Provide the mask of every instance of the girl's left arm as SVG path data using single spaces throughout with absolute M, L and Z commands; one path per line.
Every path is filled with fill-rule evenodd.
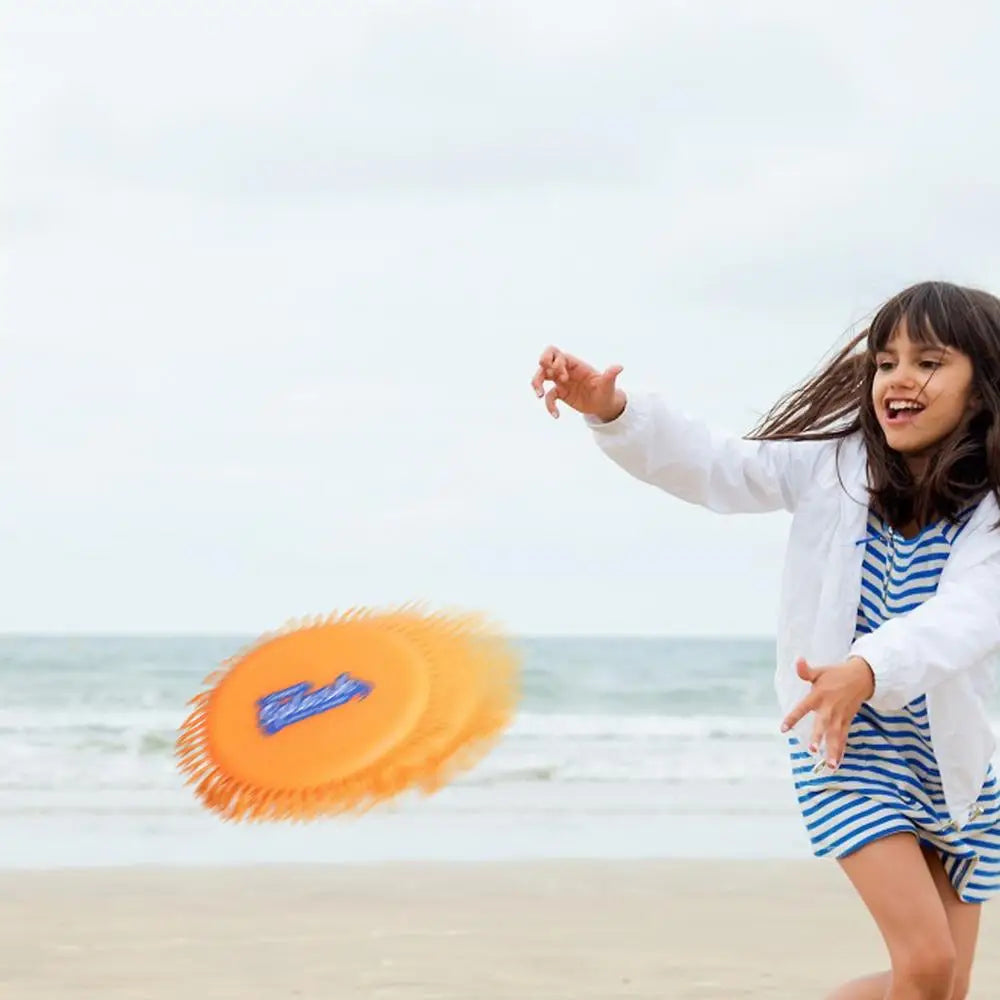
M 868 662 L 875 679 L 875 692 L 867 701 L 876 709 L 894 710 L 901 708 L 936 685 L 1000 652 L 1000 548 L 995 548 L 990 555 L 942 583 L 934 595 L 906 615 L 888 620 L 872 632 L 857 639 L 851 649 L 851 654 Z

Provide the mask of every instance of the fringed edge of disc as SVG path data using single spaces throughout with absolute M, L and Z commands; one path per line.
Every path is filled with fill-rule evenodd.
M 345 611 L 290 620 L 282 628 L 265 633 L 226 660 L 203 680 L 207 688 L 189 700 L 190 712 L 180 728 L 174 750 L 179 770 L 202 804 L 225 820 L 254 822 L 275 821 L 308 821 L 335 815 L 360 814 L 412 790 L 432 795 L 458 774 L 475 766 L 495 745 L 515 713 L 520 657 L 485 615 L 475 612 L 423 611 L 423 604 L 411 603 L 392 609 L 352 608 Z M 210 754 L 207 716 L 213 690 L 242 660 L 262 647 L 293 632 L 363 620 L 376 622 L 420 644 L 419 633 L 427 630 L 454 641 L 472 644 L 477 666 L 485 682 L 481 699 L 464 726 L 449 739 L 442 739 L 442 728 L 433 703 L 434 677 L 431 682 L 431 698 L 412 735 L 413 746 L 438 743 L 438 748 L 415 764 L 413 753 L 402 761 L 381 761 L 347 778 L 304 789 L 279 789 L 242 782 L 221 771 Z M 434 658 L 429 656 L 430 669 L 434 671 Z
M 448 783 L 459 773 L 475 766 L 494 746 L 513 717 L 517 703 L 519 658 L 508 642 L 486 616 L 477 612 L 445 611 L 425 613 L 407 608 L 390 616 L 393 625 L 400 624 L 407 638 L 428 650 L 442 639 L 464 644 L 483 685 L 480 698 L 463 725 L 448 737 L 436 720 L 433 706 L 424 716 L 424 725 L 415 730 L 414 747 L 423 740 L 424 752 L 418 764 L 395 763 L 388 766 L 396 769 L 406 788 L 432 794 Z M 433 665 L 437 660 L 430 654 L 426 661 Z

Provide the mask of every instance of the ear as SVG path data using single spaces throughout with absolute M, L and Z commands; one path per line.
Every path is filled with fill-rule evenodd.
M 973 418 L 982 413 L 986 412 L 987 408 L 982 395 L 974 385 L 970 390 L 966 406 L 966 414 L 969 419 Z

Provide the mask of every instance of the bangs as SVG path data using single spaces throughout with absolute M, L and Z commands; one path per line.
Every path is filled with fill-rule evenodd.
M 886 303 L 875 316 L 869 329 L 868 350 L 873 354 L 884 350 L 904 323 L 910 341 L 922 346 L 949 347 L 971 355 L 976 337 L 972 324 L 975 308 L 962 289 L 942 283 L 923 283 L 902 292 Z

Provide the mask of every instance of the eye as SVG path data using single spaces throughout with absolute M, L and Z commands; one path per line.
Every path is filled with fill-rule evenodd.
M 934 370 L 940 368 L 942 363 L 940 361 L 932 360 L 925 360 L 921 362 L 921 367 L 925 369 Z
M 891 370 L 894 364 L 890 361 L 882 361 L 877 363 L 875 368 L 879 371 L 886 371 Z

